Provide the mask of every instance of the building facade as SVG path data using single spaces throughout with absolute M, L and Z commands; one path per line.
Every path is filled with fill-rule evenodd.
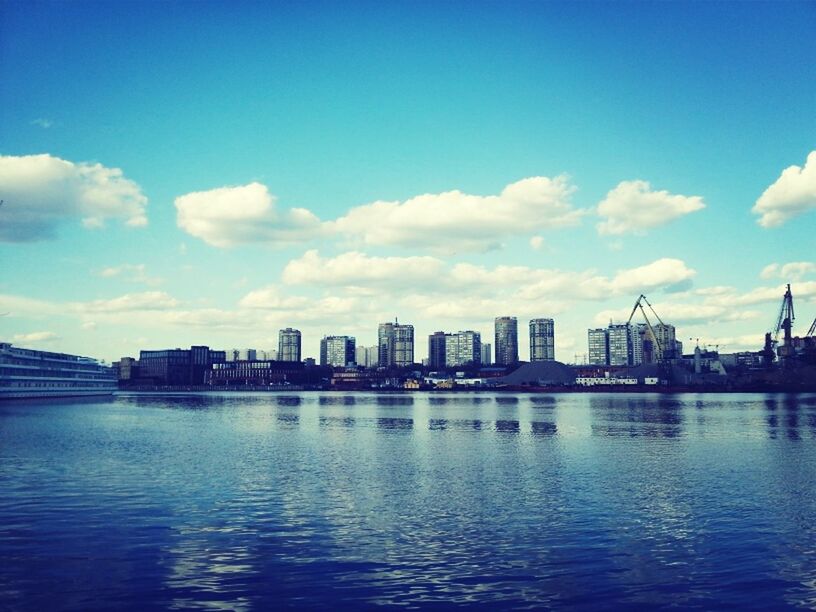
M 631 365 L 633 357 L 632 350 L 632 326 L 628 324 L 614 324 L 609 326 L 607 330 L 609 350 L 609 359 L 608 364 L 613 366 L 620 365 Z
M 326 336 L 321 340 L 320 347 L 320 366 L 345 367 L 356 362 L 356 341 L 354 337 L 344 336 Z
M 279 331 L 278 360 L 290 362 L 301 362 L 301 331 L 291 328 L 287 328 Z
M 397 320 L 395 323 L 380 323 L 378 330 L 378 363 L 380 367 L 389 367 L 393 366 L 402 367 L 411 366 L 414 362 L 414 329 L 412 325 L 400 325 Z
M 555 360 L 554 345 L 554 319 L 544 318 L 539 319 L 533 319 L 529 322 L 530 344 L 530 361 L 551 361 Z
M 481 348 L 481 365 L 490 365 L 493 363 L 492 356 L 492 345 L 489 343 L 482 343 Z
M 204 384 L 205 374 L 216 363 L 226 363 L 226 352 L 210 350 L 208 346 L 193 346 L 188 350 L 182 349 L 146 350 L 140 351 L 140 379 L 150 379 L 157 385 L 179 386 Z
M 444 332 L 438 331 L 428 337 L 429 354 L 428 361 L 428 366 L 433 369 L 443 369 L 446 365 L 446 346 L 448 334 Z
M 517 317 L 497 317 L 495 320 L 495 363 L 498 365 L 508 365 L 516 363 L 519 359 L 518 350 L 518 336 Z
M 588 363 L 592 365 L 607 365 L 609 362 L 609 349 L 607 331 L 605 328 L 588 329 Z
M 481 338 L 480 333 L 468 330 L 446 335 L 445 344 L 445 367 L 457 367 L 469 365 L 481 365 Z

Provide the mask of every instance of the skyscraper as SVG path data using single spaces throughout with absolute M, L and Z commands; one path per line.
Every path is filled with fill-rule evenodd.
M 492 358 L 492 345 L 489 343 L 482 343 L 481 348 L 481 361 L 482 365 L 490 365 L 493 363 Z
M 613 366 L 618 365 L 630 365 L 633 359 L 632 340 L 632 327 L 628 324 L 610 324 L 607 330 L 609 351 L 609 359 L 608 364 Z
M 429 354 L 428 363 L 429 367 L 436 369 L 443 369 L 446 365 L 446 340 L 448 335 L 443 332 L 439 331 L 429 335 L 428 341 L 429 349 Z
M 402 367 L 414 364 L 414 329 L 412 325 L 401 325 L 397 322 L 393 323 L 380 323 L 378 331 L 378 341 L 379 349 L 378 362 L 381 367 L 397 366 Z
M 609 362 L 609 351 L 607 330 L 602 328 L 588 329 L 588 358 L 589 364 L 596 365 L 607 365 Z
M 279 331 L 278 359 L 281 361 L 292 361 L 297 362 L 301 361 L 301 331 L 291 328 L 287 328 Z
M 326 336 L 321 340 L 320 349 L 320 366 L 344 367 L 355 362 L 356 357 L 355 352 L 355 348 L 356 342 L 355 338 L 347 336 Z
M 530 362 L 541 361 L 555 360 L 554 349 L 554 319 L 544 318 L 533 319 L 529 322 L 530 342 Z
M 480 333 L 472 331 L 461 331 L 457 333 L 447 335 L 445 343 L 445 365 L 448 367 L 454 367 L 468 365 L 481 365 L 481 338 Z
M 499 365 L 509 365 L 518 362 L 518 336 L 517 321 L 516 317 L 497 317 L 495 320 L 495 362 Z

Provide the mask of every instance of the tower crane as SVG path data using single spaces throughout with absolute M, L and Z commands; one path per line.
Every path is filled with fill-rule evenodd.
M 632 319 L 639 308 L 646 323 L 648 331 L 651 336 L 655 346 L 655 357 L 658 362 L 663 361 L 663 356 L 665 347 L 661 346 L 650 320 L 643 306 L 644 301 L 662 327 L 664 324 L 648 300 L 642 293 L 636 301 L 628 320 L 627 325 L 631 324 Z
M 783 332 L 783 344 L 778 350 L 779 356 L 783 358 L 790 356 L 792 353 L 792 337 L 791 330 L 795 319 L 792 292 L 788 283 L 774 330 L 773 343 L 778 345 L 780 332 Z

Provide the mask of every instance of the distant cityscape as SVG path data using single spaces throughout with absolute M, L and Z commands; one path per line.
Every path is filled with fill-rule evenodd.
M 638 298 L 627 322 L 587 329 L 587 350 L 585 363 L 566 365 L 555 360 L 556 324 L 554 318 L 534 318 L 528 321 L 529 361 L 522 361 L 519 351 L 519 329 L 517 316 L 495 317 L 493 343 L 483 342 L 481 332 L 470 330 L 432 332 L 428 337 L 428 356 L 416 359 L 414 326 L 397 321 L 379 323 L 376 346 L 359 346 L 352 335 L 327 335 L 321 338 L 319 360 L 302 356 L 302 332 L 293 328 L 280 329 L 277 349 L 237 348 L 216 351 L 202 345 L 184 349 L 141 350 L 139 357 L 123 357 L 114 366 L 121 387 L 169 386 L 242 387 L 262 388 L 279 385 L 321 386 L 331 388 L 400 388 L 405 389 L 499 387 L 525 388 L 588 387 L 672 387 L 707 388 L 798 387 L 816 382 L 816 321 L 805 337 L 792 337 L 793 298 L 788 287 L 775 330 L 766 334 L 765 346 L 760 350 L 725 354 L 698 345 L 687 355 L 673 324 L 662 321 L 643 294 Z M 639 310 L 645 322 L 632 321 Z
M 758 350 L 725 354 L 697 344 L 692 352 L 685 352 L 674 325 L 662 321 L 643 294 L 638 299 L 627 322 L 587 329 L 587 357 L 584 363 L 568 365 L 555 360 L 556 324 L 554 318 L 534 318 L 528 321 L 529 359 L 523 362 L 519 353 L 519 329 L 517 316 L 495 317 L 493 343 L 483 342 L 479 331 L 435 331 L 428 336 L 428 356 L 416 359 L 414 326 L 397 321 L 379 323 L 376 346 L 359 346 L 352 335 L 325 335 L 320 341 L 319 360 L 302 356 L 302 331 L 289 327 L 279 330 L 277 348 L 246 348 L 214 349 L 203 345 L 140 351 L 139 356 L 124 356 L 109 367 L 88 358 L 16 347 L 0 342 L 0 398 L 78 392 L 93 394 L 110 392 L 116 387 L 133 391 L 238 389 L 243 390 L 312 389 L 375 389 L 396 390 L 439 389 L 580 390 L 590 388 L 640 390 L 816 390 L 816 320 L 803 337 L 793 337 L 793 296 L 788 285 L 774 328 L 765 334 L 764 346 Z M 639 310 L 645 322 L 632 321 Z

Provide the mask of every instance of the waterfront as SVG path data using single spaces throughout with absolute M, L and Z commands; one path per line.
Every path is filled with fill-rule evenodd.
M 771 609 L 816 607 L 816 395 L 631 395 L 393 394 L 303 392 L 290 394 L 124 395 L 108 400 L 0 403 L 0 601 L 11 610 L 323 607 L 355 609 L 379 605 L 436 606 L 443 604 L 511 608 L 567 607 L 577 609 L 652 607 Z

